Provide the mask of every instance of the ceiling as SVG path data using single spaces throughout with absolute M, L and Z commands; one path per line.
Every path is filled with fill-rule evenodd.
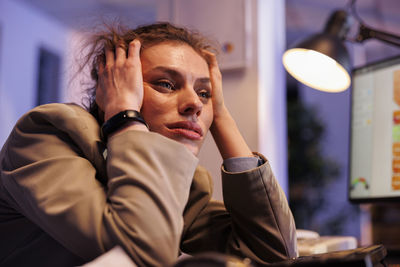
M 156 18 L 156 8 L 157 0 L 17 0 L 26 4 L 54 18 L 66 26 L 73 28 L 80 28 L 103 20 L 107 21 L 112 20 L 117 18 L 128 25 L 138 25 L 153 22 Z
M 172 0 L 17 0 L 25 3 L 56 19 L 61 23 L 69 27 L 76 28 L 84 27 L 89 24 L 98 23 L 103 20 L 108 21 L 117 18 L 126 24 L 131 26 L 154 22 L 157 18 L 157 5 Z M 322 30 L 327 19 L 334 9 L 346 8 L 351 0 L 286 0 L 286 34 L 288 47 L 295 42 L 295 41 Z M 400 35 L 400 0 L 360 0 L 356 1 L 356 11 L 367 25 L 374 27 L 378 29 L 391 32 Z M 363 44 L 368 59 L 375 60 L 400 53 L 398 48 L 389 46 L 376 41 L 368 41 Z
M 81 21 L 85 21 L 88 17 L 97 16 L 120 16 L 135 21 L 148 21 L 156 19 L 156 13 L 157 3 L 170 0 L 16 0 L 25 3 L 55 18 L 64 24 L 73 27 L 78 26 Z M 322 24 L 333 10 L 346 7 L 351 0 L 286 0 L 287 25 L 288 31 L 292 33 L 299 32 L 311 32 L 316 31 L 324 25 Z M 386 29 L 400 32 L 400 0 L 357 0 L 356 7 L 359 14 L 364 19 L 372 26 L 384 27 Z

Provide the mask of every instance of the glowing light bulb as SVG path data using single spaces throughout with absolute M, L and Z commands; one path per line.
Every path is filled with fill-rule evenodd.
M 345 69 L 333 59 L 323 54 L 313 50 L 298 48 L 294 48 L 285 52 L 283 56 L 283 63 L 287 71 L 295 78 L 306 85 L 315 89 L 328 92 L 340 92 L 346 90 L 350 85 L 351 81 L 350 76 Z

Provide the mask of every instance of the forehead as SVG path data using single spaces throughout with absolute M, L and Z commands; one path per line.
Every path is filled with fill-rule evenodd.
M 159 67 L 165 67 L 175 69 L 180 71 L 189 72 L 197 76 L 203 76 L 208 77 L 209 75 L 208 65 L 205 59 L 201 56 L 190 46 L 186 44 L 166 42 L 151 46 L 143 50 L 141 54 L 141 59 L 143 72 L 149 71 L 152 69 Z

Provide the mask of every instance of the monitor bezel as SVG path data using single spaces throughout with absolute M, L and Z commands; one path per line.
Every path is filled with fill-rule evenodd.
M 374 197 L 352 198 L 350 194 L 351 176 L 351 153 L 352 145 L 351 147 L 352 141 L 352 126 L 353 116 L 352 112 L 353 102 L 353 83 L 350 89 L 350 106 L 349 113 L 350 111 L 349 130 L 349 137 L 348 160 L 349 164 L 348 169 L 347 190 L 347 194 L 349 202 L 356 204 L 368 203 L 389 202 L 400 202 L 400 196 Z M 352 81 L 355 74 L 359 74 L 361 73 L 375 71 L 386 67 L 390 67 L 396 64 L 400 64 L 400 55 L 395 56 L 391 57 L 385 59 L 369 63 L 365 65 L 358 67 L 354 68 L 351 73 Z

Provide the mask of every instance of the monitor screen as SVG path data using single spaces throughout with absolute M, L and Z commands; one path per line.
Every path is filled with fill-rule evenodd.
M 350 141 L 349 198 L 351 202 L 367 202 L 377 200 L 400 200 L 400 56 L 380 62 L 368 65 L 354 70 L 351 96 L 352 100 L 351 112 Z

